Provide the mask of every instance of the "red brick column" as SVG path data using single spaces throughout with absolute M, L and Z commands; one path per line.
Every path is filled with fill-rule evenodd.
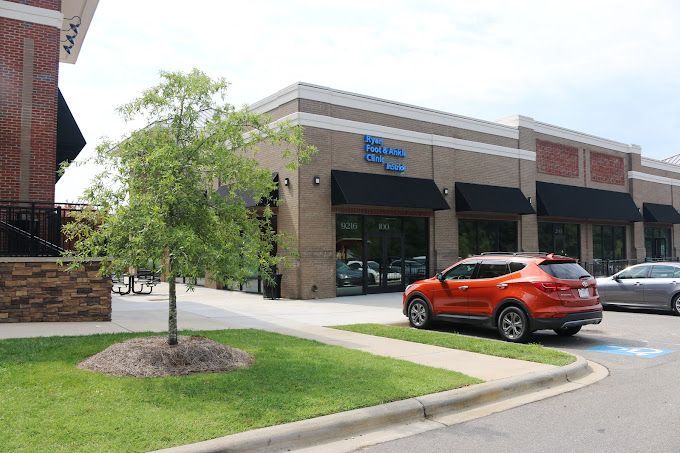
M 56 141 L 57 95 L 60 30 L 56 27 L 0 17 L 0 116 L 3 125 L 0 129 L 0 199 L 25 199 L 53 201 L 56 164 Z M 57 11 L 61 10 L 61 0 L 31 0 L 13 2 Z

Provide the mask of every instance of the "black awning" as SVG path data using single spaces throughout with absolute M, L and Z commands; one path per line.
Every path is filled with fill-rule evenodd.
M 535 212 L 528 200 L 519 188 L 502 187 L 498 186 L 455 182 L 456 200 L 456 211 L 467 211 L 500 213 L 523 214 L 534 214 Z
M 279 197 L 279 176 L 278 172 L 272 172 L 272 181 L 276 183 L 276 187 L 270 192 L 269 196 L 261 198 L 260 200 L 255 200 L 254 196 L 251 194 L 243 192 L 237 195 L 244 201 L 246 208 L 263 207 L 269 204 L 273 201 L 277 201 Z M 215 191 L 222 196 L 227 196 L 229 192 L 229 185 L 222 185 Z
M 630 194 L 626 192 L 619 192 L 542 182 L 537 182 L 537 210 L 539 216 L 559 217 L 589 220 L 634 221 L 641 221 L 642 217 Z
M 58 90 L 57 119 L 57 142 L 56 159 L 57 171 L 61 162 L 68 161 L 73 161 L 84 147 L 86 142 L 66 102 L 60 90 Z M 58 173 L 56 178 L 59 179 Z
M 643 203 L 643 216 L 645 222 L 664 223 L 676 224 L 680 223 L 680 215 L 674 207 L 670 205 L 647 203 Z
M 398 176 L 362 173 L 336 170 L 331 170 L 332 200 L 332 205 L 346 205 L 346 204 L 403 208 L 414 208 L 438 210 L 450 209 L 443 196 L 434 181 L 426 179 Z

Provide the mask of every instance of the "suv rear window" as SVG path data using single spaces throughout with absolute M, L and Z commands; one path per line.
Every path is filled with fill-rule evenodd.
M 587 277 L 592 277 L 589 273 L 578 264 L 574 262 L 545 262 L 538 265 L 543 271 L 556 278 L 563 279 L 570 279 L 575 280 Z

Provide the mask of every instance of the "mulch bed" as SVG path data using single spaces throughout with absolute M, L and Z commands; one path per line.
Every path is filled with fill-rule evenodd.
M 136 338 L 112 345 L 103 351 L 88 358 L 77 365 L 78 368 L 117 376 L 156 377 L 208 372 L 226 372 L 248 367 L 253 363 L 254 359 L 251 355 L 239 349 L 230 347 L 201 336 L 178 336 L 178 344 L 173 346 L 167 345 L 167 337 L 150 337 Z

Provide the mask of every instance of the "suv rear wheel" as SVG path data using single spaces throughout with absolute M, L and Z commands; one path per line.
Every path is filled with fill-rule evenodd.
M 498 325 L 497 325 L 500 336 L 506 341 L 519 343 L 522 342 L 526 342 L 530 334 L 529 330 L 528 319 L 523 310 L 515 306 L 510 306 L 504 309 L 503 309 L 498 319 Z
M 432 316 L 427 302 L 420 298 L 415 298 L 409 303 L 408 314 L 409 322 L 411 326 L 420 329 L 426 328 L 430 325 Z

